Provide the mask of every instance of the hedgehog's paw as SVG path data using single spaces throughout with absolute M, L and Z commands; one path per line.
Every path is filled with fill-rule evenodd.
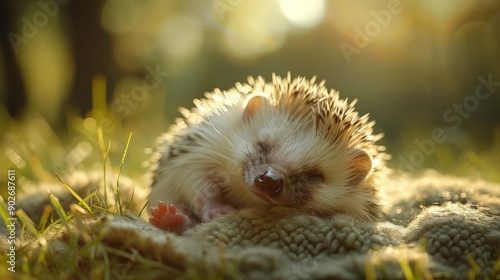
M 166 203 L 159 200 L 156 207 L 151 207 L 150 210 L 152 217 L 149 218 L 149 223 L 161 229 L 172 232 L 180 234 L 181 233 L 192 224 L 190 218 L 181 212 L 175 205 L 170 203 Z
M 207 203 L 203 209 L 202 218 L 202 222 L 207 222 L 212 220 L 222 215 L 230 214 L 234 212 L 235 210 L 231 206 L 217 203 Z

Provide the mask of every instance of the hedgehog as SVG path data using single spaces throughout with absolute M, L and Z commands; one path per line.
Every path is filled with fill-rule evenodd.
M 150 208 L 150 223 L 165 230 L 180 233 L 194 224 L 209 221 L 222 215 L 230 214 L 239 209 L 281 206 L 293 208 L 318 216 L 330 216 L 336 213 L 348 214 L 362 220 L 375 220 L 379 215 L 379 205 L 377 195 L 377 179 L 389 156 L 385 152 L 385 147 L 376 143 L 384 134 L 373 134 L 374 121 L 369 121 L 369 114 L 361 116 L 354 109 L 357 100 L 340 99 L 337 91 L 325 88 L 325 81 L 316 84 L 316 76 L 309 80 L 300 76 L 293 79 L 289 72 L 285 78 L 274 74 L 271 82 L 267 82 L 260 76 L 256 78 L 249 77 L 247 83 L 236 83 L 233 88 L 223 91 L 219 89 L 205 94 L 205 99 L 194 99 L 195 108 L 188 110 L 184 108 L 179 109 L 182 115 L 170 129 L 158 138 L 158 147 L 153 156 L 152 186 L 148 201 Z

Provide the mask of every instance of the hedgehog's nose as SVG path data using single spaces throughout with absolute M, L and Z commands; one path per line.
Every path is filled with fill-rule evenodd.
M 283 186 L 283 180 L 278 176 L 272 172 L 268 170 L 262 173 L 255 178 L 254 182 L 255 186 L 262 190 L 264 192 L 270 197 L 275 197 L 279 196 Z

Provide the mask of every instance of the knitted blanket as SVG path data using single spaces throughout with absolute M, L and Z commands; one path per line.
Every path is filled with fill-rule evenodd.
M 500 185 L 472 179 L 451 177 L 429 171 L 416 178 L 388 178 L 382 185 L 380 193 L 383 204 L 384 218 L 377 222 L 362 222 L 345 215 L 324 218 L 307 215 L 296 209 L 277 207 L 270 209 L 246 209 L 191 228 L 181 236 L 159 230 L 133 214 L 121 215 L 104 215 L 97 219 L 85 219 L 85 226 L 100 237 L 99 242 L 119 251 L 132 252 L 134 256 L 150 260 L 155 263 L 148 269 L 156 271 L 159 278 L 252 279 L 397 279 L 405 278 L 476 279 L 500 279 Z M 64 241 L 59 231 L 45 238 L 64 253 Z M 122 265 L 134 266 L 138 264 L 125 258 Z

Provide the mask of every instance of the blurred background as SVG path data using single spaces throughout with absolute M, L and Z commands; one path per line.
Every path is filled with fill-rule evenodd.
M 357 109 L 362 114 L 368 113 L 377 121 L 376 130 L 386 135 L 383 141 L 393 158 L 388 165 L 405 173 L 432 167 L 442 172 L 500 181 L 500 0 L 418 0 L 183 0 L 86 0 L 0 1 L 2 43 L 0 50 L 0 109 L 1 135 L 0 172 L 13 167 L 27 180 L 53 179 L 54 175 L 77 169 L 102 166 L 107 146 L 112 168 L 118 169 L 129 133 L 133 132 L 124 169 L 128 175 L 137 176 L 144 174 L 147 166 L 143 164 L 155 143 L 155 138 L 179 116 L 178 107 L 192 107 L 192 100 L 215 88 L 228 89 L 236 82 L 244 82 L 249 75 L 260 75 L 269 80 L 273 74 L 312 77 L 326 80 L 327 87 L 339 90 L 342 98 L 359 99 Z

